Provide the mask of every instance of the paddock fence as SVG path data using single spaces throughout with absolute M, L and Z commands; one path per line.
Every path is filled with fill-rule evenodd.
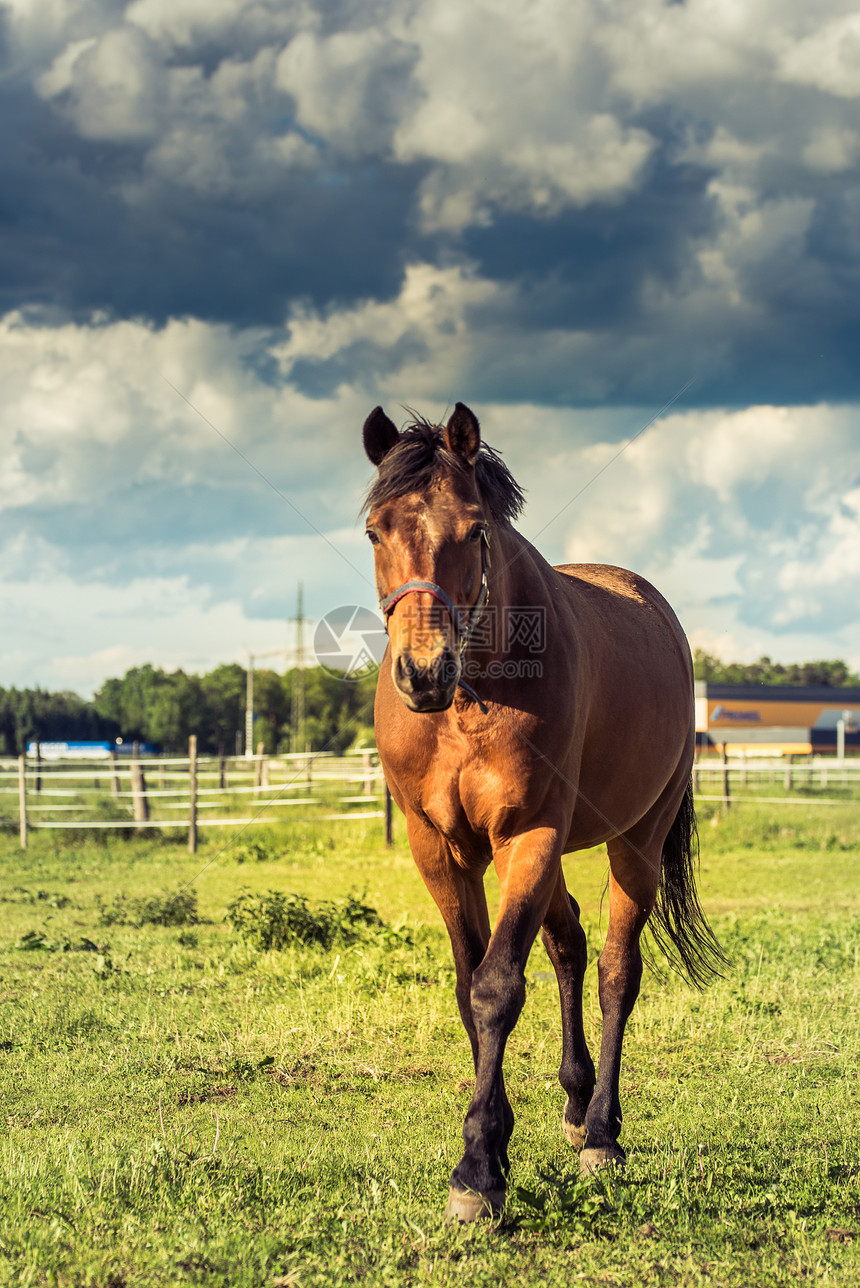
M 724 808 L 746 803 L 827 806 L 843 804 L 857 799 L 860 794 L 860 758 L 852 758 L 815 755 L 787 755 L 766 758 L 727 755 L 725 747 L 720 755 L 697 757 L 693 770 L 693 787 L 697 800 L 721 803 Z
M 261 749 L 252 757 L 197 756 L 196 737 L 189 738 L 189 754 L 183 757 L 123 756 L 46 760 L 30 755 L 0 762 L 0 800 L 6 800 L 1 812 L 7 823 L 16 812 L 21 848 L 32 830 L 100 831 L 144 829 L 187 830 L 189 851 L 195 852 L 201 827 L 247 827 L 291 820 L 324 822 L 378 819 L 384 824 L 386 841 L 391 844 L 391 802 L 376 750 L 356 751 L 343 756 L 309 752 L 290 755 L 264 755 Z
M 187 757 L 119 756 L 49 760 L 30 755 L 0 761 L 0 817 L 7 827 L 17 825 L 23 849 L 32 830 L 99 830 L 170 829 L 187 831 L 189 851 L 195 852 L 201 827 L 250 827 L 292 819 L 299 821 L 381 820 L 387 844 L 392 844 L 392 803 L 375 748 L 338 756 L 324 752 L 266 756 L 260 747 L 254 757 L 197 756 L 195 736 L 191 736 Z M 789 805 L 831 806 L 860 800 L 860 758 L 789 756 L 768 759 L 731 757 L 724 755 L 699 757 L 692 772 L 696 801 L 715 803 L 726 809 L 751 803 Z

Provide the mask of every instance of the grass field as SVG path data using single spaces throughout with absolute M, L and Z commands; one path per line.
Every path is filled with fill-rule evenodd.
M 403 842 L 386 852 L 378 823 L 266 829 L 232 838 L 209 833 L 198 856 L 159 838 L 60 839 L 41 832 L 23 855 L 10 831 L 1 836 L 0 929 L 0 1284 L 129 1288 L 146 1285 L 487 1284 L 749 1285 L 860 1284 L 860 805 L 815 810 L 800 803 L 789 807 L 744 806 L 712 823 L 703 807 L 701 897 L 735 965 L 730 975 L 702 994 L 648 973 L 628 1033 L 622 1081 L 628 1172 L 579 1180 L 576 1159 L 561 1139 L 557 991 L 541 946 L 531 953 L 527 1006 L 508 1047 L 507 1082 L 516 1118 L 509 1203 L 503 1222 L 455 1230 L 440 1216 L 470 1093 L 470 1059 L 455 1007 L 448 944 Z M 310 923 L 338 928 L 337 908 L 312 916 L 317 901 L 359 896 L 380 915 L 355 941 L 259 948 L 280 914 L 268 891 L 308 896 Z M 581 903 L 593 958 L 600 951 L 606 854 L 598 850 L 567 860 L 568 884 Z M 586 1000 L 589 1041 L 597 1047 L 596 971 L 589 969 Z M 225 917 L 244 887 L 242 934 Z

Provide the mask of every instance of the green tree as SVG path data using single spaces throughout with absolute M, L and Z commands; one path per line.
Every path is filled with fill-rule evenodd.
M 200 729 L 201 736 L 209 750 L 231 754 L 236 750 L 236 734 L 244 732 L 247 671 L 237 663 L 222 664 L 201 678 L 206 711 L 205 729 Z
M 750 685 L 783 685 L 840 687 L 860 685 L 860 677 L 850 671 L 847 663 L 839 659 L 813 661 L 800 664 L 784 664 L 772 661 L 766 654 L 753 663 L 726 662 L 698 647 L 694 652 L 694 678 L 717 684 Z
M 254 673 L 254 702 L 256 718 L 254 733 L 255 743 L 262 742 L 266 753 L 270 754 L 283 749 L 283 726 L 289 726 L 290 710 L 290 701 L 284 677 L 269 669 L 262 669 Z
M 21 754 L 30 740 L 43 741 L 111 740 L 117 736 L 119 728 L 116 723 L 99 715 L 92 704 L 70 691 L 51 693 L 40 688 L 19 690 L 14 687 L 8 690 L 0 689 L 0 754 Z
M 160 745 L 165 751 L 184 754 L 189 734 L 197 734 L 200 752 L 235 751 L 237 730 L 244 730 L 246 672 L 239 664 L 224 664 L 201 676 L 166 671 L 148 664 L 128 669 L 124 676 L 106 679 L 91 703 L 70 692 L 51 693 L 41 690 L 0 689 L 0 752 L 19 754 L 30 740 L 138 739 Z M 354 745 L 367 745 L 373 741 L 373 700 L 376 684 L 376 672 L 348 680 L 318 667 L 305 669 L 305 740 L 314 751 L 327 750 L 339 753 Z M 255 672 L 255 740 L 262 741 L 267 752 L 290 750 L 293 671 L 281 676 L 270 669 Z

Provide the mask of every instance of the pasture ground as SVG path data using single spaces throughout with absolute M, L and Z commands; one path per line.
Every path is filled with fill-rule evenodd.
M 527 1006 L 508 1047 L 507 1082 L 516 1117 L 508 1211 L 502 1223 L 455 1230 L 442 1223 L 441 1212 L 470 1094 L 470 1060 L 455 1006 L 448 943 L 403 842 L 386 852 L 376 824 L 270 828 L 238 838 L 209 836 L 197 857 L 160 838 L 106 839 L 38 834 L 25 854 L 10 831 L 0 836 L 0 1284 L 119 1288 L 188 1284 L 283 1288 L 358 1282 L 369 1285 L 735 1285 L 860 1284 L 860 808 L 848 803 L 837 808 L 741 806 L 712 826 L 703 806 L 701 896 L 735 968 L 703 994 L 648 973 L 628 1033 L 622 1084 L 627 1174 L 579 1180 L 576 1159 L 561 1139 L 557 990 L 541 945 L 531 953 Z M 260 951 L 224 920 L 242 887 L 332 899 L 359 893 L 383 918 L 354 943 Z M 567 859 L 568 884 L 582 904 L 592 958 L 600 951 L 606 855 L 598 850 Z M 600 1036 L 594 967 L 587 977 L 586 1015 L 593 1052 Z M 197 895 L 196 923 L 192 901 L 176 893 L 187 882 Z M 251 912 L 265 929 L 267 905 Z

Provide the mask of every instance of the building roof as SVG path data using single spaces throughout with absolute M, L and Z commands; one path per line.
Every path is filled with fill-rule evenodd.
M 818 703 L 828 706 L 849 708 L 860 706 L 860 687 L 773 685 L 758 685 L 754 684 L 738 685 L 716 684 L 705 681 L 696 681 L 695 692 L 697 697 L 717 700 L 762 701 L 771 701 L 783 703 Z

